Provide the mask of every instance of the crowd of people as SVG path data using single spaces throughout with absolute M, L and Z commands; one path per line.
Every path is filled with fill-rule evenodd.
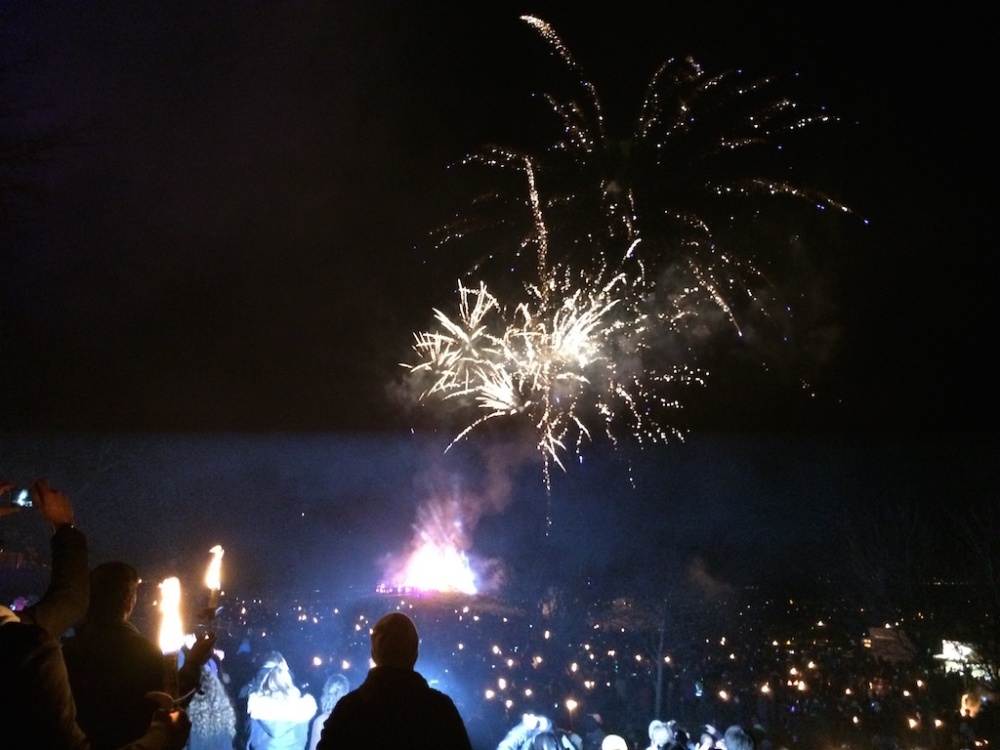
M 497 746 L 496 750 L 631 750 L 628 742 L 621 735 L 605 732 L 601 716 L 597 714 L 585 715 L 579 732 L 558 728 L 549 717 L 524 713 L 520 722 L 510 730 Z M 700 727 L 697 733 L 691 733 L 675 720 L 665 722 L 657 719 L 650 723 L 648 729 L 649 744 L 643 750 L 769 750 L 773 745 L 760 725 L 747 729 L 739 725 L 732 725 L 723 734 L 710 724 Z
M 479 750 L 699 750 L 766 750 L 772 743 L 761 722 L 719 731 L 709 723 L 687 728 L 677 721 L 653 720 L 648 726 L 648 746 L 638 741 L 647 724 L 630 722 L 606 728 L 600 714 L 587 712 L 566 730 L 547 717 L 528 712 L 502 737 L 506 721 L 486 734 L 471 713 L 465 723 L 452 697 L 432 687 L 415 668 L 420 640 L 412 619 L 394 611 L 375 622 L 370 634 L 371 670 L 354 690 L 343 673 L 328 674 L 320 689 L 296 682 L 286 657 L 271 648 L 253 654 L 247 640 L 227 660 L 211 633 L 187 642 L 176 674 L 166 675 L 162 651 L 131 622 L 141 577 L 131 564 L 114 560 L 89 567 L 86 535 L 76 528 L 70 497 L 42 479 L 31 487 L 32 504 L 51 527 L 51 570 L 46 591 L 37 601 L 0 609 L 0 717 L 1 747 L 154 750 L 319 750 L 407 746 L 472 749 L 471 735 Z M 28 511 L 0 504 L 0 515 Z M 12 485 L 0 481 L 1 497 Z
M 289 750 L 418 746 L 472 750 L 462 716 L 449 696 L 433 688 L 415 669 L 420 641 L 414 622 L 399 612 L 388 613 L 371 628 L 371 667 L 364 682 L 352 691 L 343 675 L 331 675 L 324 686 L 321 702 L 296 686 L 287 662 L 279 652 L 269 652 L 240 694 L 240 712 L 230 697 L 211 632 L 186 644 L 176 668 L 164 660 L 161 651 L 130 622 L 140 580 L 137 569 L 121 560 L 103 563 L 90 570 L 86 536 L 75 527 L 73 507 L 69 497 L 42 478 L 31 485 L 31 501 L 52 528 L 50 582 L 39 601 L 17 610 L 0 605 L 0 735 L 10 750 Z M 0 480 L 0 496 L 9 493 L 14 485 Z M 21 511 L 20 507 L 4 505 L 2 516 Z

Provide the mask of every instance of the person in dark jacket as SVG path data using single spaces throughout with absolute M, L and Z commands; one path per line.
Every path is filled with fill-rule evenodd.
M 163 691 L 164 685 L 164 661 L 159 647 L 146 637 L 129 621 L 137 599 L 139 576 L 134 567 L 122 561 L 110 561 L 96 566 L 90 573 L 90 600 L 85 619 L 74 636 L 66 641 L 63 648 L 65 662 L 78 711 L 77 719 L 95 750 L 113 750 L 142 736 L 156 711 L 156 705 L 146 697 L 149 692 Z M 197 641 L 186 656 L 178 677 L 182 705 L 186 705 L 200 681 L 202 667 L 211 655 L 214 636 Z
M 39 603 L 18 613 L 0 605 L 0 676 L 0 743 L 5 750 L 91 750 L 91 744 L 76 720 L 76 708 L 57 636 L 81 615 L 87 603 L 87 561 L 86 538 L 73 527 L 73 509 L 68 497 L 41 479 L 31 487 L 32 500 L 43 516 L 53 526 L 51 582 Z M 129 750 L 178 750 L 185 745 L 191 725 L 184 712 L 164 709 L 153 714 L 135 743 L 128 746 Z M 10 491 L 12 484 L 0 480 L 0 494 Z
M 375 625 L 371 634 L 371 656 L 375 665 L 360 686 L 340 699 L 324 725 L 317 750 L 384 750 L 411 747 L 433 748 L 437 750 L 471 750 L 471 742 L 460 714 L 450 697 L 430 687 L 424 677 L 413 669 L 418 655 L 419 638 L 413 622 L 402 613 L 394 612 L 383 616 Z

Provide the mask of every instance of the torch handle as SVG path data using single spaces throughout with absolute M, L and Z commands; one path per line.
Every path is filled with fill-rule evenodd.
M 179 683 L 178 654 L 175 652 L 163 655 L 163 692 L 170 696 L 171 699 L 177 699 L 179 692 Z

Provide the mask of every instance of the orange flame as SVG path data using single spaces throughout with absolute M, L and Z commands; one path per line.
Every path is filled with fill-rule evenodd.
M 179 578 L 172 577 L 164 580 L 159 586 L 161 593 L 159 608 L 161 616 L 161 623 L 159 633 L 159 646 L 163 654 L 179 652 L 183 645 L 185 636 L 179 610 L 181 594 Z

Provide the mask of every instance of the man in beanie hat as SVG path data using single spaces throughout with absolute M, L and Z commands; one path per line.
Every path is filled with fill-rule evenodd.
M 419 638 L 413 622 L 404 614 L 393 612 L 382 617 L 371 631 L 371 657 L 375 665 L 360 686 L 340 699 L 324 724 L 317 750 L 377 750 L 406 747 L 425 747 L 437 750 L 471 750 L 471 743 L 462 719 L 452 700 L 445 694 L 430 687 L 425 679 L 413 669 L 418 655 Z
M 401 613 L 393 612 L 382 617 L 373 628 L 371 635 L 371 657 L 376 666 L 384 666 L 407 670 L 412 670 L 417 659 L 419 640 L 415 626 L 407 616 Z

